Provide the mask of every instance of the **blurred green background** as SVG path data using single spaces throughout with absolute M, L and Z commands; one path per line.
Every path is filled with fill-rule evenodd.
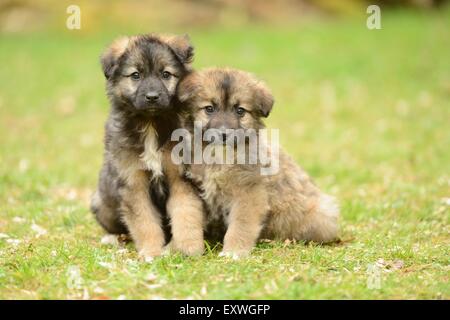
M 202 0 L 154 1 L 0 1 L 0 251 L 0 298 L 137 298 L 428 298 L 449 298 L 448 272 L 449 268 L 450 146 L 450 9 L 447 1 L 369 1 L 381 6 L 381 31 L 366 28 L 367 1 L 287 0 L 265 1 Z M 132 247 L 122 255 L 98 242 L 103 234 L 88 211 L 89 196 L 95 188 L 102 157 L 103 125 L 109 109 L 99 59 L 102 50 L 117 36 L 148 32 L 189 33 L 196 50 L 194 67 L 227 66 L 245 69 L 264 79 L 273 90 L 276 100 L 273 112 L 266 122 L 270 128 L 279 128 L 283 147 L 314 177 L 321 188 L 337 196 L 342 204 L 342 245 L 333 247 L 308 246 L 276 243 L 260 245 L 255 251 L 253 260 L 232 265 L 219 261 L 214 250 L 204 257 L 187 259 L 177 256 L 158 261 L 151 267 L 139 264 L 130 270 L 127 259 L 137 259 Z M 381 290 L 368 290 L 366 266 L 377 262 L 384 273 Z M 68 265 L 79 265 L 85 288 L 79 291 L 66 288 Z M 66 8 L 73 3 L 81 8 L 81 30 L 66 29 Z M 145 274 L 150 271 L 157 274 L 167 285 L 149 290 Z M 99 262 L 115 263 L 117 269 L 107 271 Z M 40 236 L 36 224 L 49 232 Z
M 312 20 L 356 17 L 365 15 L 367 6 L 373 4 L 378 5 L 387 10 L 396 9 L 437 10 L 445 6 L 447 0 L 285 0 L 274 0 L 270 1 L 258 0 L 173 0 L 169 1 L 159 0 L 134 0 L 128 1 L 116 0 L 108 1 L 94 0 L 64 1 L 46 0 L 37 1 L 29 0 L 1 0 L 0 5 L 0 22 L 1 30 L 5 32 L 14 32 L 58 29 L 65 24 L 65 16 L 61 14 L 70 5 L 77 5 L 82 8 L 84 33 L 103 32 L 112 28 L 118 30 L 147 32 L 148 30 L 163 29 L 177 27 L 185 29 L 211 27 L 244 26 L 249 24 L 278 25 L 295 24 Z

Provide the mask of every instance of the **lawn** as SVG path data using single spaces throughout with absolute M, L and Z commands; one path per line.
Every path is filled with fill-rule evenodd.
M 249 26 L 244 29 L 188 29 L 196 48 L 195 67 L 227 65 L 252 71 L 268 82 L 276 98 L 275 109 L 267 121 L 268 128 L 279 128 L 282 145 L 314 178 L 321 188 L 338 197 L 342 207 L 341 243 L 326 246 L 298 243 L 263 242 L 258 245 L 250 258 L 231 262 L 217 256 L 220 248 L 209 248 L 204 256 L 192 258 L 174 255 L 158 259 L 151 264 L 140 262 L 132 244 L 109 245 L 100 243 L 104 234 L 88 209 L 89 197 L 95 188 L 102 157 L 103 124 L 109 109 L 98 59 L 103 48 L 117 35 L 147 30 L 111 30 L 102 33 L 88 34 L 71 31 L 0 35 L 0 225 L 0 298 L 5 299 L 162 299 L 183 298 L 210 299 L 449 299 L 450 124 L 450 10 L 432 13 L 394 12 L 383 16 L 383 30 L 367 30 L 364 18 L 347 21 L 334 20 L 279 27 Z

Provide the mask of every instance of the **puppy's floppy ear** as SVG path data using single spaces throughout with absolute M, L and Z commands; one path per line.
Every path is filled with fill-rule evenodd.
M 267 86 L 266 84 L 261 81 L 258 81 L 255 86 L 255 95 L 254 97 L 256 106 L 260 112 L 263 117 L 268 117 L 272 109 L 274 102 L 274 98 L 270 90 Z
M 127 48 L 130 40 L 128 37 L 122 37 L 115 40 L 104 52 L 101 57 L 101 63 L 104 75 L 108 80 L 114 72 L 117 65 L 118 60 L 123 54 Z
M 194 53 L 194 48 L 189 37 L 186 33 L 185 35 L 161 35 L 159 39 L 169 45 L 183 64 L 189 64 L 193 61 Z
M 195 96 L 200 86 L 199 80 L 195 73 L 192 73 L 186 77 L 178 84 L 177 91 L 177 96 L 179 101 L 183 103 L 192 98 Z

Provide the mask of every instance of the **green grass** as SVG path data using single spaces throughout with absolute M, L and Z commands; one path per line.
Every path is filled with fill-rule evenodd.
M 17 299 L 116 298 L 190 298 L 347 299 L 450 298 L 449 274 L 450 122 L 450 10 L 437 13 L 395 13 L 383 15 L 383 30 L 367 31 L 364 20 L 319 22 L 289 27 L 250 26 L 244 29 L 188 30 L 196 46 L 195 67 L 227 65 L 252 71 L 267 81 L 277 98 L 274 110 L 267 123 L 270 128 L 279 128 L 283 145 L 314 178 L 321 188 L 336 195 L 342 204 L 342 244 L 329 246 L 274 243 L 260 243 L 250 258 L 235 262 L 217 258 L 218 248 L 212 248 L 203 257 L 187 258 L 177 255 L 158 259 L 151 265 L 140 262 L 131 243 L 123 249 L 99 244 L 103 233 L 88 210 L 89 196 L 95 188 L 102 157 L 103 126 L 108 109 L 98 57 L 105 45 L 125 30 L 92 35 L 68 31 L 0 36 L 0 233 L 4 234 L 0 241 L 0 298 Z M 368 267 L 378 261 L 382 283 L 379 289 L 368 289 Z M 83 281 L 74 287 L 67 286 L 70 267 L 78 267 Z M 47 229 L 47 233 L 38 237 L 32 223 Z

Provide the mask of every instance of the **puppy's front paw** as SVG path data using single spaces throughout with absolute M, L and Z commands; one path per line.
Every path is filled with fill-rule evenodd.
M 198 256 L 203 254 L 205 246 L 203 240 L 198 239 L 200 240 L 189 240 L 191 241 L 186 240 L 182 242 L 174 242 L 170 248 L 180 252 L 185 255 L 190 256 Z
M 153 262 L 154 258 L 160 256 L 162 253 L 162 248 L 155 248 L 149 247 L 151 248 L 143 248 L 139 250 L 139 256 L 144 262 L 151 263 Z

